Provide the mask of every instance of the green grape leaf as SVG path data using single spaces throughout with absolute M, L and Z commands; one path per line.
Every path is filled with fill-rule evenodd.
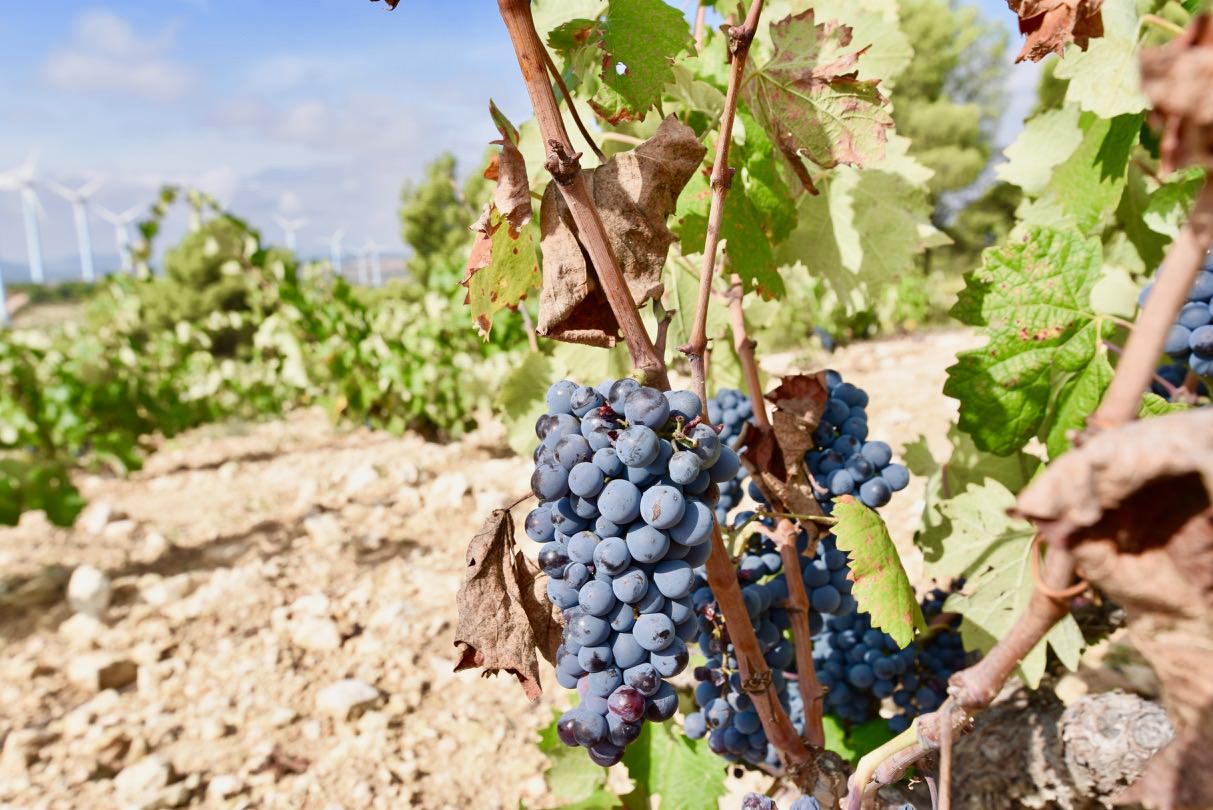
M 1020 213 L 1023 220 L 1031 224 L 1056 226 L 1059 220 L 1071 221 L 1085 234 L 1098 233 L 1111 221 L 1125 190 L 1130 155 L 1140 136 L 1142 117 L 1138 115 L 1123 115 L 1111 120 L 1084 113 L 1079 120 L 1084 133 L 1082 141 L 1070 156 L 1051 170 L 1051 179 L 1040 199 L 1024 206 Z
M 1084 134 L 1079 125 L 1079 109 L 1075 106 L 1065 106 L 1058 109 L 1043 112 L 1029 119 L 1015 140 L 1005 150 L 1006 161 L 995 168 L 995 175 L 1000 179 L 1018 186 L 1030 195 L 1044 191 L 1053 175 L 1054 168 L 1068 158 L 1082 142 Z
M 1063 59 L 1058 60 L 1054 74 L 1056 78 L 1070 81 L 1066 93 L 1066 102 L 1078 104 L 1082 109 L 1108 120 L 1124 114 L 1138 113 L 1148 108 L 1148 102 L 1141 90 L 1138 45 L 1139 24 L 1135 0 L 1104 0 L 1101 9 L 1104 31 L 1103 36 L 1091 39 L 1085 52 L 1076 45 L 1068 46 Z
M 886 526 L 878 514 L 851 496 L 844 496 L 837 500 L 832 514 L 839 522 L 831 529 L 837 540 L 837 548 L 848 553 L 854 585 L 852 591 L 860 610 L 870 615 L 872 626 L 889 634 L 903 649 L 912 641 L 916 630 L 926 630 L 926 624 L 917 599 Z
M 931 206 L 923 190 L 915 187 L 902 176 L 888 171 L 839 167 L 821 185 L 821 194 L 803 196 L 799 205 L 799 225 L 779 247 L 776 258 L 780 264 L 803 263 L 813 276 L 823 278 L 849 313 L 869 306 L 871 288 L 895 282 L 900 276 L 915 271 L 917 254 L 922 252 L 937 231 L 930 225 Z
M 771 239 L 766 229 L 769 225 L 748 195 L 745 184 L 735 183 L 726 197 L 720 235 L 724 242 L 730 270 L 740 276 L 745 291 L 756 290 L 766 298 L 783 296 L 784 288 L 771 246 Z M 680 249 L 685 255 L 702 253 L 706 240 L 708 217 L 712 193 L 708 176 L 704 171 L 698 171 L 692 177 L 678 199 L 676 230 L 681 238 Z
M 530 289 L 540 287 L 542 282 L 537 256 L 536 225 L 532 222 L 524 225 L 518 231 L 497 210 L 496 204 L 491 203 L 477 226 L 477 236 L 470 253 L 466 276 L 461 283 L 467 290 L 465 302 L 469 307 L 479 330 L 487 339 L 494 314 L 503 309 L 516 307 Z
M 1174 239 L 1178 234 L 1180 227 L 1186 222 L 1190 209 L 1205 180 L 1205 173 L 1202 167 L 1193 166 L 1177 171 L 1149 196 L 1142 218 L 1144 222 L 1151 230 Z
M 681 808 L 714 808 L 725 793 L 725 772 L 716 756 L 709 750 L 706 739 L 692 740 L 672 729 L 670 723 L 644 723 L 640 737 L 627 747 L 622 761 L 635 787 L 625 798 L 628 806 L 651 807 L 651 796 L 660 796 L 660 807 Z
M 1100 343 L 1088 365 L 1065 382 L 1058 392 L 1047 423 L 1047 433 L 1043 436 L 1050 458 L 1056 458 L 1072 446 L 1068 434 L 1071 430 L 1085 430 L 1087 417 L 1097 408 L 1112 378 L 1113 370 L 1107 358 L 1107 348 Z
M 537 443 L 534 427 L 537 420 L 546 410 L 545 398 L 548 388 L 556 379 L 551 359 L 542 353 L 527 353 L 511 373 L 501 382 L 495 406 L 505 423 L 509 445 L 520 456 L 529 457 Z
M 1138 417 L 1145 418 L 1189 410 L 1191 406 L 1181 402 L 1171 402 L 1152 392 L 1147 392 L 1144 396 Z
M 674 59 L 679 53 L 693 48 L 693 41 L 686 17 L 677 9 L 660 0 L 610 0 L 602 30 L 601 46 L 604 52 L 602 82 L 621 97 L 633 113 L 641 117 L 660 100 L 664 86 L 674 80 L 672 68 Z
M 1020 448 L 1037 433 L 1045 419 L 1051 392 L 1070 374 L 1079 373 L 1093 360 L 1102 329 L 1111 326 L 1097 319 L 1089 306 L 1091 290 L 1101 275 L 1101 250 L 1098 238 L 1083 238 L 1074 232 L 1035 227 L 1018 239 L 1013 235 L 1006 244 L 985 251 L 981 267 L 966 276 L 966 284 L 950 314 L 965 324 L 981 327 L 989 340 L 985 346 L 959 353 L 957 363 L 949 368 L 943 393 L 960 401 L 960 427 L 972 436 L 978 448 L 1005 456 Z
M 895 3 L 866 3 L 853 0 L 814 0 L 812 6 L 817 17 L 822 20 L 836 20 L 852 29 L 852 41 L 865 49 L 863 57 L 856 66 L 857 77 L 861 80 L 878 80 L 883 88 L 890 90 L 894 87 L 896 78 L 901 75 L 913 60 L 914 48 L 899 24 L 899 12 Z M 771 19 L 777 19 L 773 9 Z
M 841 164 L 862 165 L 882 158 L 893 121 L 884 96 L 877 90 L 877 81 L 858 79 L 858 60 L 868 49 L 867 45 L 854 46 L 852 28 L 832 21 L 817 25 L 812 9 L 771 24 L 769 32 L 774 51 L 770 60 L 751 75 L 742 89 L 746 104 L 803 182 L 812 184 L 805 159 L 825 169 Z
M 1029 522 L 1011 519 L 1006 512 L 1015 505 L 1015 496 L 998 481 L 989 480 L 972 486 L 939 505 L 951 528 L 942 557 L 927 564 L 927 574 L 938 579 L 965 578 L 964 590 L 948 597 L 944 609 L 962 614 L 961 633 L 965 648 L 987 652 L 1008 633 L 1025 608 L 1035 587 L 1031 571 L 1029 554 L 1034 553 L 1035 529 Z M 1046 665 L 1046 645 L 1052 648 L 1064 665 L 1073 671 L 1084 646 L 1083 636 L 1073 616 L 1068 613 L 1021 661 L 1018 670 L 1021 678 L 1031 689 L 1038 686 Z
M 607 770 L 593 763 L 583 749 L 566 747 L 559 739 L 556 727 L 560 714 L 555 711 L 553 722 L 540 731 L 539 750 L 548 757 L 550 764 L 545 773 L 545 779 L 549 788 L 555 796 L 571 804 L 575 802 L 595 801 L 604 793 L 612 799 L 612 794 L 606 793 L 607 781 Z M 614 804 L 598 803 L 579 805 L 588 808 L 611 808 L 619 806 L 617 799 Z

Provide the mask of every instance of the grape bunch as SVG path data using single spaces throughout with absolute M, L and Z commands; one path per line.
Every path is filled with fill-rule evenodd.
M 845 495 L 855 495 L 868 507 L 878 509 L 890 501 L 892 493 L 905 488 L 909 481 L 909 472 L 903 465 L 892 462 L 892 450 L 886 442 L 868 440 L 868 424 L 866 410 L 869 398 L 863 390 L 846 381 L 834 370 L 826 370 L 829 397 L 819 424 L 813 434 L 814 448 L 806 454 L 806 465 L 817 487 L 817 500 L 827 514 L 832 510 L 832 499 Z
M 1182 385 L 1189 369 L 1201 378 L 1213 378 L 1213 258 L 1209 258 L 1199 272 L 1175 323 L 1170 328 L 1164 346 L 1164 352 L 1172 361 L 1161 366 L 1157 374 L 1173 388 Z M 1152 281 L 1142 291 L 1139 297 L 1139 304 L 1144 306 L 1153 287 Z M 1171 393 L 1166 387 L 1156 383 L 1153 390 L 1160 395 L 1166 397 Z
M 725 388 L 719 390 L 715 397 L 709 399 L 707 406 L 709 420 L 715 425 L 719 425 L 719 437 L 723 445 L 739 450 L 737 443 L 745 424 L 754 421 L 752 404 L 744 393 L 735 389 Z M 720 497 L 715 510 L 717 520 L 720 525 L 726 525 L 728 513 L 741 502 L 742 484 L 748 476 L 748 470 L 742 466 L 734 478 L 719 484 Z
M 740 806 L 741 810 L 779 810 L 778 806 L 771 797 L 752 792 L 746 794 L 743 798 Z M 822 810 L 820 803 L 814 798 L 807 796 L 802 796 L 794 801 L 789 810 Z
M 587 387 L 562 379 L 547 392 L 547 411 L 536 423 L 537 444 L 531 486 L 540 503 L 525 519 L 526 534 L 541 545 L 537 561 L 548 576 L 547 597 L 564 612 L 563 642 L 557 652 L 556 677 L 563 687 L 578 690 L 580 704 L 557 721 L 558 736 L 566 745 L 586 747 L 593 762 L 608 766 L 620 761 L 625 747 L 639 735 L 644 720 L 664 721 L 674 715 L 678 700 L 668 680 L 687 667 L 689 642 L 700 633 L 690 600 L 697 568 L 708 558 L 719 484 L 733 479 L 741 465 L 733 450 L 721 445 L 716 431 L 700 420 L 700 400 L 690 391 L 661 392 L 628 378 Z
M 926 595 L 922 603 L 923 614 L 930 628 L 929 632 L 909 647 L 916 652 L 911 667 L 902 677 L 892 697 L 899 713 L 889 720 L 890 730 L 899 733 L 907 728 L 913 718 L 939 709 L 946 697 L 948 681 L 951 675 L 971 664 L 971 656 L 965 651 L 959 631 L 960 615 L 944 615 L 943 607 L 949 592 L 936 588 Z M 956 581 L 950 590 L 955 591 L 963 585 L 963 581 Z
M 877 716 L 883 699 L 891 697 L 897 689 L 899 678 L 909 671 L 915 656 L 913 646 L 901 651 L 890 636 L 872 627 L 868 614 L 853 612 L 826 617 L 824 629 L 813 640 L 813 659 L 819 682 L 826 691 L 824 704 L 826 712 L 848 723 L 861 724 Z

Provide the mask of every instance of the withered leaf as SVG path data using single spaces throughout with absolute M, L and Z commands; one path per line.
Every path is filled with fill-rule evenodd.
M 1145 420 L 1096 434 L 1079 447 L 1058 458 L 1018 497 L 1016 513 L 1032 520 L 1048 543 L 1071 549 L 1077 567 L 1087 579 L 1125 609 L 1134 644 L 1148 660 L 1160 679 L 1168 712 L 1176 728 L 1176 739 L 1152 761 L 1130 796 L 1148 797 L 1152 806 L 1174 808 L 1213 807 L 1213 680 L 1207 676 L 1213 669 L 1213 493 L 1213 410 L 1198 409 Z
M 1027 59 L 1038 62 L 1052 52 L 1062 56 L 1066 45 L 1072 42 L 1085 51 L 1090 39 L 1102 37 L 1104 33 L 1101 11 L 1102 0 L 1007 0 L 1009 8 L 1019 17 L 1019 31 L 1026 36 L 1023 47 L 1016 59 L 1017 63 Z
M 1162 46 L 1146 49 L 1141 53 L 1142 87 L 1153 108 L 1152 116 L 1159 120 L 1163 134 L 1160 150 L 1164 172 L 1170 172 L 1188 165 L 1213 166 L 1213 95 L 1208 91 L 1213 84 L 1213 20 L 1206 15 L 1196 19 L 1183 35 Z
M 558 614 L 544 598 L 546 578 L 528 562 L 515 545 L 513 520 L 508 510 L 500 509 L 492 513 L 470 543 L 467 552 L 465 577 L 457 595 L 458 624 L 454 639 L 460 657 L 454 669 L 482 668 L 487 676 L 504 670 L 517 677 L 529 699 L 535 702 L 541 695 L 536 649 L 551 662 L 560 641 L 561 628 Z
M 740 441 L 745 448 L 742 459 L 763 495 L 777 510 L 806 515 L 821 515 L 821 510 L 814 496 L 813 485 L 804 462 L 805 453 L 813 447 L 812 434 L 819 422 L 829 395 L 823 373 L 812 375 L 792 375 L 782 379 L 780 385 L 765 396 L 775 406 L 770 430 L 747 424 Z M 812 537 L 816 536 L 817 526 L 808 520 L 800 525 Z
M 614 155 L 602 165 L 584 173 L 590 193 L 604 223 L 611 246 L 637 307 L 662 294 L 661 273 L 670 246 L 676 240 L 665 222 L 676 206 L 677 197 L 707 152 L 691 128 L 669 116 L 653 136 L 630 151 Z M 558 340 L 602 346 L 613 346 L 619 329 L 588 257 L 577 238 L 573 219 L 556 183 L 548 183 L 540 209 L 543 280 L 537 332 Z

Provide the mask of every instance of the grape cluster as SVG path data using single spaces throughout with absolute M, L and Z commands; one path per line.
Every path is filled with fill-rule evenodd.
M 896 733 L 907 729 L 912 718 L 937 710 L 946 698 L 948 681 L 951 675 L 971 664 L 971 658 L 964 649 L 959 630 L 960 616 L 943 616 L 943 606 L 949 592 L 935 588 L 922 601 L 923 614 L 930 628 L 928 634 L 916 641 L 910 648 L 915 654 L 911 667 L 902 677 L 892 697 L 898 713 L 888 721 L 890 729 Z M 958 581 L 952 586 L 953 591 L 961 587 L 964 581 Z
M 1207 259 L 1204 268 L 1199 272 L 1175 323 L 1171 327 L 1164 345 L 1164 351 L 1172 362 L 1163 365 L 1156 373 L 1174 387 L 1182 385 L 1189 369 L 1204 378 L 1213 378 L 1213 258 Z M 1144 305 L 1153 287 L 1152 282 L 1143 289 L 1139 298 L 1139 304 Z M 1165 398 L 1170 392 L 1163 386 L 1156 384 L 1154 390 Z
M 751 792 L 746 794 L 743 798 L 740 806 L 741 810 L 780 810 L 772 798 L 761 794 Z M 802 796 L 794 801 L 789 810 L 822 810 L 820 803 L 814 798 L 807 796 Z
M 897 689 L 898 679 L 909 671 L 915 656 L 913 646 L 901 651 L 891 637 L 871 626 L 868 614 L 853 612 L 827 617 L 823 631 L 813 638 L 813 658 L 819 682 L 826 690 L 824 706 L 827 712 L 849 723 L 860 724 L 878 715 L 881 701 L 892 696 Z
M 540 544 L 538 562 L 549 578 L 546 595 L 564 613 L 563 643 L 557 651 L 556 677 L 562 686 L 579 692 L 579 706 L 560 717 L 556 731 L 565 745 L 586 747 L 593 762 L 606 766 L 619 762 L 625 747 L 639 735 L 644 718 L 662 722 L 674 714 L 679 700 L 668 680 L 688 665 L 687 643 L 700 633 L 690 599 L 697 569 L 708 557 L 719 484 L 733 479 L 741 465 L 732 449 L 722 446 L 716 431 L 700 421 L 700 399 L 690 391 L 661 392 L 624 378 L 587 388 L 563 379 L 547 392 L 547 412 L 536 422 L 537 445 L 531 487 L 541 502 L 524 521 L 527 535 Z
M 737 443 L 745 424 L 754 421 L 752 404 L 747 396 L 740 390 L 725 388 L 719 390 L 715 397 L 709 399 L 707 406 L 709 421 L 718 426 L 721 443 L 738 451 Z M 718 523 L 722 526 L 726 524 L 728 513 L 741 502 L 742 484 L 748 476 L 748 470 L 742 466 L 734 478 L 719 484 L 720 497 L 715 510 Z
M 892 450 L 886 442 L 868 440 L 868 423 L 866 409 L 869 399 L 865 391 L 844 381 L 837 372 L 830 369 L 826 374 L 829 395 L 820 422 L 813 434 L 814 448 L 806 454 L 806 465 L 817 487 L 817 498 L 825 513 L 831 512 L 833 498 L 854 494 L 868 507 L 876 509 L 888 504 L 893 492 L 906 488 L 909 481 L 909 472 L 903 465 L 892 462 Z

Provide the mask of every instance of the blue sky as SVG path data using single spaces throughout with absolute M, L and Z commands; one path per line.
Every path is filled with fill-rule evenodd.
M 10 0 L 0 18 L 0 171 L 19 164 L 33 148 L 41 151 L 40 175 L 71 185 L 99 173 L 110 179 L 95 199 L 115 211 L 147 202 L 161 181 L 192 183 L 209 191 L 279 240 L 274 213 L 309 220 L 299 236 L 300 252 L 323 254 L 323 236 L 344 225 L 349 248 L 372 238 L 394 251 L 402 250 L 395 216 L 400 185 L 440 152 L 450 149 L 469 167 L 495 135 L 485 111 L 490 96 L 517 122 L 529 115 L 517 67 L 492 0 L 404 0 L 394 13 L 366 0 L 124 0 L 20 3 Z M 64 264 L 76 251 L 67 204 L 44 189 L 39 193 L 46 211 L 42 242 L 50 264 Z M 24 263 L 25 251 L 17 195 L 0 191 L 0 261 Z M 112 230 L 95 218 L 91 227 L 98 256 L 113 255 Z M 1014 23 L 1002 0 L 979 0 L 988 14 Z M 1035 71 L 1012 74 L 1014 86 L 1034 87 Z M 182 227 L 178 216 L 168 236 Z

